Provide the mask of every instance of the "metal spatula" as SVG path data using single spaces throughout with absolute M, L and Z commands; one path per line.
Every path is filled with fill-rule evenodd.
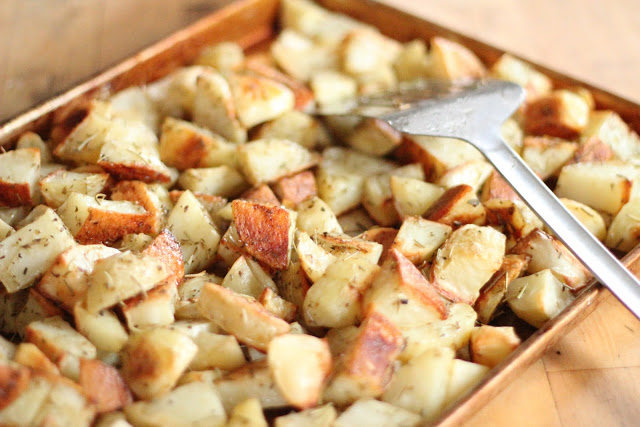
M 476 147 L 505 179 L 509 182 L 524 201 L 574 254 L 636 317 L 640 318 L 640 282 L 588 231 L 576 220 L 550 190 L 531 170 L 500 136 L 500 126 L 523 102 L 525 95 L 524 89 L 513 83 L 495 80 L 456 83 L 424 81 L 401 87 L 395 92 L 359 99 L 355 104 L 348 107 L 348 113 L 381 119 L 400 132 L 411 134 L 456 138 L 466 141 Z

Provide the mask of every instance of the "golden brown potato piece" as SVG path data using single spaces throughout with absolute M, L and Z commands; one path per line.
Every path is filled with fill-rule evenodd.
M 531 258 L 526 271 L 530 274 L 537 273 L 545 269 L 550 269 L 556 277 L 573 290 L 579 290 L 588 284 L 591 274 L 571 252 L 558 240 L 539 229 L 535 229 L 523 238 L 511 249 L 511 253 L 529 255 Z
M 80 366 L 79 383 L 87 397 L 94 404 L 97 413 L 105 413 L 121 409 L 134 401 L 127 385 L 124 381 L 117 369 L 98 360 L 80 359 Z
M 15 364 L 4 364 L 0 364 L 0 388 L 4 391 L 0 396 L 0 411 L 9 405 L 24 392 L 30 382 L 31 374 L 30 370 L 26 367 Z
M 180 332 L 166 328 L 161 327 L 148 330 L 132 336 L 123 350 L 122 357 L 122 375 L 131 390 L 139 399 L 151 399 L 167 392 L 172 389 L 197 353 L 198 347 L 188 336 Z
M 526 164 L 537 174 L 540 179 L 545 180 L 556 175 L 560 168 L 570 160 L 574 155 L 578 148 L 578 144 L 574 142 L 564 140 L 559 138 L 526 136 L 523 141 L 523 147 L 521 155 Z
M 383 314 L 373 313 L 368 316 L 360 327 L 356 337 L 345 350 L 337 362 L 332 376 L 324 394 L 324 400 L 340 405 L 345 405 L 365 397 L 377 397 L 383 393 L 391 377 L 393 365 L 403 346 L 404 341 L 400 332 Z
M 521 342 L 520 338 L 517 336 L 513 327 L 497 327 L 485 325 L 476 328 L 472 331 L 469 345 L 471 356 L 471 361 L 492 368 L 498 364 L 519 346 Z
M 493 171 L 485 183 L 483 187 L 480 200 L 484 203 L 492 199 L 517 201 L 521 200 L 519 196 L 501 175 L 497 171 Z
M 180 171 L 191 168 L 200 168 L 224 165 L 235 167 L 237 162 L 236 145 L 227 141 L 223 138 L 204 128 L 183 120 L 167 117 L 162 126 L 159 150 L 162 161 L 169 166 L 175 167 Z
M 528 255 L 509 254 L 504 257 L 502 265 L 499 270 L 495 272 L 491 279 L 484 285 L 480 291 L 480 295 L 476 300 L 474 308 L 478 314 L 478 321 L 483 324 L 488 324 L 496 313 L 498 309 L 505 300 L 505 297 L 509 284 L 515 279 L 521 276 L 526 269 L 530 258 Z
M 590 108 L 587 102 L 577 94 L 567 90 L 558 90 L 546 95 L 542 96 L 532 101 L 525 106 L 523 115 L 524 129 L 527 134 L 544 136 L 543 135 L 567 139 L 573 139 L 579 136 L 588 123 Z
M 249 189 L 240 195 L 239 198 L 247 201 L 267 204 L 276 205 L 276 206 L 280 205 L 280 202 L 274 193 L 269 186 L 265 184 L 262 184 L 257 187 Z
M 140 206 L 130 201 L 116 201 L 106 200 L 76 193 L 72 193 L 67 199 L 63 205 L 58 208 L 58 213 L 79 244 L 95 244 L 100 243 L 109 244 L 113 243 L 127 234 L 136 233 L 151 233 L 151 227 L 148 213 Z
M 113 179 L 106 172 L 98 172 L 94 173 L 88 172 L 74 172 L 62 169 L 52 172 L 41 179 L 39 184 L 43 197 L 44 201 L 49 207 L 56 208 L 63 204 L 69 194 L 76 192 L 94 197 L 101 193 L 106 193 L 113 183 Z
M 482 287 L 502 265 L 505 252 L 505 236 L 491 227 L 484 227 L 468 224 L 454 231 L 437 253 L 430 272 L 430 280 L 439 292 L 450 300 L 456 302 L 463 302 L 472 305 L 479 296 L 479 292 Z
M 466 224 L 474 224 L 481 225 L 485 223 L 485 211 L 484 207 L 477 198 L 473 188 L 467 185 L 463 184 L 458 186 L 452 187 L 445 191 L 423 215 L 426 219 L 451 226 L 458 226 Z
M 317 405 L 321 397 L 325 382 L 331 371 L 332 363 L 331 355 L 327 341 L 305 334 L 287 334 L 274 338 L 269 344 L 267 356 L 269 366 L 276 383 L 285 398 L 290 404 L 299 409 L 306 409 Z
M 38 347 L 31 343 L 23 342 L 17 346 L 13 357 L 13 361 L 21 364 L 41 373 L 57 376 L 61 374 L 58 368 Z
M 75 245 L 61 253 L 36 285 L 36 289 L 43 295 L 61 306 L 67 311 L 71 311 L 77 302 L 83 299 L 88 286 L 88 277 L 93 270 L 95 264 L 98 260 L 120 253 L 117 249 L 101 245 Z
M 272 314 L 253 298 L 239 294 L 221 286 L 209 283 L 203 287 L 197 303 L 202 314 L 224 330 L 235 336 L 238 340 L 262 351 L 266 351 L 271 340 L 277 336 L 289 332 L 290 328 L 289 324 Z
M 505 53 L 495 62 L 491 68 L 491 75 L 497 78 L 514 82 L 525 88 L 527 92 L 527 99 L 531 100 L 542 95 L 544 95 L 551 91 L 552 87 L 552 83 L 549 77 L 538 71 L 529 64 L 517 58 Z
M 266 78 L 284 85 L 292 91 L 294 96 L 294 107 L 296 110 L 305 111 L 312 107 L 314 99 L 313 98 L 313 94 L 310 89 L 298 81 L 272 67 L 254 60 L 247 60 L 244 65 L 244 69 L 248 74 L 252 74 Z
M 15 207 L 27 205 L 34 205 L 38 203 L 39 193 L 38 181 L 40 174 L 40 151 L 35 148 L 25 148 L 10 151 L 0 154 L 0 206 L 11 207 Z
M 486 70 L 484 66 L 477 56 L 471 51 L 462 45 L 453 41 L 440 37 L 434 37 L 430 40 L 431 50 L 431 68 L 430 72 L 433 77 L 454 80 L 465 78 L 481 78 L 486 74 Z
M 158 196 L 144 182 L 138 181 L 121 181 L 112 188 L 111 199 L 115 201 L 130 201 L 142 207 L 147 212 L 148 216 L 146 223 L 149 226 L 145 229 L 144 233 L 155 235 L 160 231 L 165 219 L 164 210 L 161 202 Z
M 258 260 L 277 270 L 282 270 L 286 268 L 289 262 L 290 254 L 296 222 L 296 213 L 283 208 L 240 200 L 234 200 L 232 204 L 234 221 L 240 240 L 244 245 L 244 249 Z
M 306 200 L 317 196 L 317 191 L 315 177 L 311 171 L 304 171 L 294 175 L 282 178 L 275 183 L 275 191 L 284 206 L 291 209 L 295 209 L 297 205 Z

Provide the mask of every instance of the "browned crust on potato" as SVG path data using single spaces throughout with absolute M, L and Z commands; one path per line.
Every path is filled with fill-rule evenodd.
M 604 162 L 613 159 L 614 154 L 610 146 L 602 141 L 596 135 L 588 138 L 579 145 L 573 156 L 565 165 L 576 163 L 593 162 Z
M 426 177 L 426 181 L 433 182 L 438 178 L 440 174 L 444 172 L 442 166 L 439 167 L 436 159 L 421 147 L 419 143 L 412 139 L 410 135 L 403 135 L 403 138 L 399 146 L 394 150 L 393 155 L 402 163 L 419 163 L 422 167 Z
M 184 275 L 184 263 L 181 248 L 178 242 L 171 232 L 167 230 L 164 230 L 156 236 L 152 242 L 143 252 L 144 255 L 149 255 L 157 258 L 161 260 L 171 273 L 171 275 L 167 280 L 176 285 L 181 281 Z
M 481 288 L 479 297 L 476 300 L 474 308 L 478 314 L 478 321 L 484 324 L 488 324 L 491 320 L 499 307 L 503 303 L 509 284 L 515 279 L 519 277 L 525 272 L 530 259 L 529 255 L 519 254 L 509 254 L 504 257 L 503 262 L 499 270 L 495 272 L 491 279 Z
M 29 291 L 30 297 L 34 299 L 37 304 L 41 307 L 43 313 L 46 317 L 50 317 L 58 315 L 62 315 L 63 313 L 57 305 L 38 291 L 38 290 L 32 287 Z
M 244 192 L 239 198 L 245 200 L 252 202 L 269 204 L 279 206 L 280 202 L 274 193 L 269 186 L 265 184 L 262 184 L 257 187 L 252 188 Z
M 117 369 L 98 360 L 88 359 L 81 359 L 80 364 L 79 377 L 78 381 L 89 401 L 94 404 L 97 413 L 103 413 L 118 410 L 133 402 L 133 397 L 127 385 L 121 376 Z
M 0 206 L 7 207 L 18 207 L 28 205 L 33 205 L 35 201 L 33 199 L 31 195 L 31 186 L 27 183 L 13 183 L 0 180 Z
M 475 193 L 472 187 L 464 184 L 448 188 L 441 196 L 422 216 L 426 219 L 455 227 L 466 224 L 480 224 L 484 223 L 484 210 L 478 199 L 475 199 Z M 472 204 L 474 199 L 477 204 Z M 465 206 L 461 204 L 469 204 L 469 206 Z M 474 209 L 479 207 L 483 210 Z
M 119 180 L 136 180 L 148 183 L 159 182 L 166 183 L 170 182 L 171 178 L 169 175 L 144 165 L 129 165 L 105 161 L 99 161 L 97 164 L 114 177 Z
M 288 323 L 292 322 L 296 319 L 297 309 L 296 305 L 286 300 L 281 298 L 270 288 L 265 288 L 259 296 L 258 300 L 268 311 L 284 320 Z M 281 305 L 281 307 L 277 307 L 277 305 Z M 273 310 L 277 308 L 277 311 Z
M 276 69 L 256 60 L 248 60 L 245 64 L 245 70 L 275 81 L 286 86 L 293 92 L 295 101 L 294 107 L 296 110 L 305 111 L 309 109 L 313 104 L 314 100 L 313 92 L 303 84 L 296 80 L 282 73 Z
M 112 190 L 111 199 L 115 201 L 130 201 L 144 208 L 148 215 L 147 219 L 150 230 L 150 234 L 158 233 L 161 225 L 161 213 L 159 210 L 160 206 L 156 205 L 150 198 L 146 184 L 140 181 L 119 181 Z
M 289 250 L 290 246 L 289 237 L 289 231 L 291 224 L 291 214 L 284 208 L 239 200 L 233 200 L 232 205 L 234 220 L 240 239 L 244 244 L 244 249 L 256 259 L 277 270 L 282 270 L 286 268 L 289 262 Z
M 436 289 L 424 276 L 411 261 L 396 249 L 391 249 L 388 254 L 389 262 L 394 263 L 393 267 L 399 276 L 403 291 L 407 291 L 420 301 L 422 305 L 433 307 L 438 313 L 442 319 L 447 318 L 447 308 L 444 301 Z
M 517 240 L 523 237 L 523 232 L 526 227 L 526 223 L 518 224 L 514 224 L 514 215 L 519 208 L 513 203 L 511 201 L 495 200 L 495 198 L 492 202 L 485 204 L 486 218 L 488 224 L 503 227 L 504 233 L 505 234 Z M 523 227 L 518 227 L 519 224 Z
M 379 264 L 380 266 L 386 258 L 387 254 L 389 250 L 392 246 L 395 239 L 398 233 L 398 230 L 394 228 L 384 227 L 375 227 L 364 232 L 360 235 L 358 237 L 364 240 L 375 242 L 381 244 L 383 247 L 382 253 L 380 257 Z
M 160 155 L 170 154 L 171 161 L 165 163 L 176 168 L 181 171 L 190 168 L 196 168 L 206 166 L 203 161 L 207 153 L 213 142 L 208 136 L 203 133 L 190 128 L 186 131 L 181 133 L 183 137 L 178 141 L 173 140 L 167 152 L 162 150 Z M 173 125 L 170 120 L 164 120 L 162 127 L 162 139 L 168 131 L 169 133 L 172 126 L 180 126 L 179 124 Z M 161 151 L 163 148 L 163 142 L 161 138 Z
M 563 109 L 565 108 L 564 104 L 561 99 L 553 94 L 537 98 L 524 106 L 523 123 L 525 133 L 533 135 L 544 135 L 567 139 L 574 139 L 579 136 L 581 130 L 574 127 L 564 119 Z
M 125 214 L 93 208 L 89 208 L 89 215 L 75 237 L 76 241 L 81 244 L 93 244 L 102 243 L 106 245 L 112 244 L 127 234 L 136 233 L 150 234 L 152 230 L 148 222 L 148 214 Z
M 483 187 L 481 195 L 481 200 L 483 203 L 492 199 L 496 199 L 516 201 L 521 200 L 519 196 L 501 175 L 496 171 L 492 171 L 489 177 Z
M 56 146 L 67 138 L 75 128 L 85 120 L 89 114 L 92 107 L 88 99 L 79 100 L 72 101 L 71 105 L 62 107 L 54 113 L 53 122 L 53 127 L 51 133 L 51 140 L 55 146 Z M 57 155 L 58 153 L 53 152 Z
M 31 377 L 31 374 L 28 368 L 19 366 L 0 365 L 0 410 L 10 405 L 15 399 L 21 395 L 28 385 Z
M 300 203 L 317 195 L 316 179 L 312 171 L 304 171 L 293 175 L 279 179 L 275 185 L 275 191 L 282 202 L 283 205 L 289 208 L 294 208 Z
M 344 356 L 341 366 L 342 373 L 354 378 L 367 384 L 367 388 L 375 391 L 376 396 L 383 392 L 391 377 L 393 364 L 404 346 L 404 340 L 400 331 L 383 315 L 379 313 L 372 313 L 365 320 L 361 326 L 357 338 Z
M 31 343 L 22 343 L 16 348 L 16 352 L 13 359 L 14 361 L 46 375 L 60 375 L 58 368 L 38 347 Z

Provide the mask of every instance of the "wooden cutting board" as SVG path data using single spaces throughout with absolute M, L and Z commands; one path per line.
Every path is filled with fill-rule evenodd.
M 2 0 L 0 4 L 0 122 L 81 81 L 227 2 L 223 0 L 86 0 L 81 1 L 49 0 L 42 2 L 15 0 Z M 567 0 L 560 2 L 548 0 L 383 0 L 388 3 L 584 80 L 640 103 L 640 47 L 639 3 L 635 0 Z M 627 312 L 613 297 L 609 297 L 595 311 L 472 419 L 468 426 L 640 425 L 640 322 Z

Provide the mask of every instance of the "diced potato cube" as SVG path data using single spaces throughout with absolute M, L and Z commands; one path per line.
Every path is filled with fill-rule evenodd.
M 100 153 L 97 164 L 112 175 L 119 179 L 132 180 L 140 180 L 146 182 L 160 182 L 167 183 L 171 182 L 171 172 L 165 164 L 161 162 L 158 150 L 158 141 L 155 133 L 144 124 L 115 118 L 111 123 L 103 145 L 100 149 Z
M 327 341 L 305 334 L 287 334 L 274 338 L 269 344 L 267 355 L 268 364 L 277 385 L 285 398 L 290 404 L 299 409 L 304 409 L 316 406 L 321 397 L 325 381 L 331 371 L 332 361 Z
M 565 166 L 560 172 L 555 190 L 555 194 L 559 197 L 572 199 L 585 204 L 591 208 L 615 215 L 631 197 L 632 185 L 637 178 L 638 172 L 633 166 L 621 164 L 617 162 L 606 162 L 602 163 L 578 163 Z
M 61 159 L 78 163 L 96 163 L 100 155 L 100 151 L 104 142 L 112 122 L 112 116 L 111 105 L 107 102 L 93 100 L 87 107 L 71 112 L 69 116 L 53 131 L 54 135 L 58 135 L 65 139 L 54 149 L 54 154 Z
M 546 95 L 541 96 L 528 103 L 525 107 L 523 115 L 524 129 L 527 134 L 538 135 L 545 135 L 567 139 L 573 139 L 579 136 L 586 126 L 588 122 L 590 110 L 590 106 L 582 97 L 568 90 L 557 90 Z
M 240 200 L 234 200 L 232 204 L 234 221 L 240 241 L 244 244 L 244 249 L 256 259 L 277 270 L 284 270 L 289 263 L 291 250 L 293 243 L 296 220 L 296 213 L 285 208 Z
M 205 382 L 193 382 L 178 387 L 165 394 L 159 395 L 148 401 L 139 401 L 125 407 L 124 411 L 128 420 L 136 426 L 168 426 L 183 427 L 199 425 L 203 426 L 220 427 L 226 426 L 226 413 L 221 403 L 220 397 L 214 386 Z
M 186 274 L 200 271 L 211 264 L 217 251 L 220 235 L 211 217 L 191 191 L 185 191 L 176 202 L 167 219 L 167 228 L 175 237 L 179 241 L 184 262 L 184 270 Z
M 220 135 L 231 142 L 242 143 L 247 140 L 247 131 L 241 124 L 238 118 L 230 86 L 226 79 L 220 74 L 212 70 L 203 73 L 198 76 L 193 101 L 193 121 L 198 125 L 203 126 Z
M 284 407 L 289 405 L 283 396 L 275 382 L 265 359 L 247 364 L 214 381 L 215 386 L 219 394 L 223 405 L 226 411 L 230 411 L 238 404 L 250 398 L 257 398 L 264 409 Z
M 51 209 L 47 209 L 42 215 L 30 224 L 11 234 L 0 242 L 0 281 L 8 292 L 13 293 L 30 285 L 49 269 L 60 253 L 75 245 L 73 238 L 58 215 Z
M 62 252 L 36 285 L 38 292 L 60 305 L 68 311 L 72 310 L 78 301 L 83 299 L 88 287 L 88 277 L 92 273 L 95 263 L 99 260 L 120 253 L 117 249 L 108 247 L 101 245 L 75 245 Z
M 638 214 L 640 207 L 640 199 L 634 198 L 621 208 L 613 220 L 606 235 L 605 244 L 610 248 L 625 252 L 627 252 L 634 248 L 640 241 L 640 217 Z M 601 229 L 604 231 L 604 227 Z M 601 215 L 599 218 L 602 219 Z
M 98 261 L 95 265 L 93 271 L 89 277 L 89 285 L 86 295 L 86 303 L 88 312 L 94 314 L 105 308 L 110 307 L 122 301 L 148 291 L 159 285 L 170 277 L 171 273 L 168 266 L 154 256 L 125 252 Z
M 336 216 L 328 205 L 320 197 L 314 197 L 299 204 L 297 208 L 297 214 L 296 225 L 299 230 L 306 232 L 310 235 L 326 233 L 342 233 L 342 229 Z
M 585 204 L 566 198 L 559 199 L 569 211 L 595 236 L 600 240 L 604 241 L 607 235 L 607 228 L 603 216 L 595 210 Z
M 519 277 L 526 269 L 528 265 L 530 257 L 528 255 L 514 254 L 509 254 L 504 257 L 502 265 L 499 270 L 495 272 L 491 279 L 484 285 L 480 291 L 480 295 L 475 302 L 474 307 L 478 315 L 478 321 L 483 324 L 488 324 L 504 301 L 508 287 L 512 281 Z
M 385 316 L 393 325 L 401 330 L 435 322 L 447 317 L 447 309 L 443 300 L 433 287 L 413 264 L 395 249 L 391 249 L 379 273 L 375 276 L 371 285 L 366 291 L 362 299 L 362 310 L 364 316 L 371 316 L 374 312 Z
M 457 186 L 447 189 L 429 208 L 423 215 L 426 219 L 448 225 L 453 226 L 457 226 L 467 224 L 474 224 L 481 225 L 485 223 L 486 215 L 485 208 L 479 201 L 473 188 L 465 184 L 462 184 Z
M 137 397 L 145 400 L 154 398 L 166 393 L 174 387 L 178 379 L 186 369 L 197 353 L 198 347 L 190 338 L 180 332 L 161 327 L 147 330 L 131 337 L 125 347 L 122 354 L 123 361 L 122 374 L 126 382 Z
M 336 257 L 322 248 L 313 241 L 306 232 L 300 232 L 297 237 L 296 250 L 302 267 L 306 274 L 312 282 L 318 281 L 325 273 L 328 267 L 335 262 Z
M 225 165 L 235 168 L 237 163 L 236 144 L 230 142 L 206 129 L 189 122 L 173 118 L 168 116 L 163 123 L 160 140 L 159 150 L 162 161 L 169 166 L 175 167 L 179 170 L 184 170 L 190 168 L 201 168 Z
M 397 76 L 400 81 L 406 81 L 410 82 L 415 80 L 427 78 L 429 73 L 430 60 L 424 40 L 416 39 L 405 44 L 395 60 L 393 65 Z
M 295 104 L 295 98 L 293 92 L 284 85 L 276 81 L 259 76 L 246 74 L 232 74 L 227 78 L 229 82 L 230 88 L 234 99 L 236 111 L 239 121 L 244 127 L 249 128 L 261 123 L 274 119 L 284 113 L 293 109 Z
M 317 191 L 315 177 L 311 171 L 304 171 L 289 177 L 284 177 L 277 181 L 275 185 L 275 191 L 284 206 L 291 209 L 295 209 L 300 203 L 313 198 L 317 196 Z
M 244 53 L 241 46 L 233 42 L 220 42 L 204 48 L 196 59 L 194 64 L 209 66 L 217 69 L 218 71 L 223 72 L 231 71 L 241 65 L 245 61 Z
M 130 391 L 117 369 L 98 360 L 86 359 L 80 359 L 80 369 L 78 382 L 87 396 L 88 400 L 94 404 L 98 413 L 104 413 L 118 410 L 132 403 L 133 399 Z
M 445 224 L 431 221 L 415 216 L 410 216 L 405 218 L 393 242 L 392 248 L 397 250 L 414 264 L 417 265 L 432 258 L 438 248 L 442 245 L 452 232 L 452 228 Z
M 34 321 L 27 326 L 26 333 L 26 341 L 34 344 L 56 364 L 64 375 L 74 380 L 78 378 L 79 372 L 79 364 L 81 358 L 92 359 L 96 357 L 97 351 L 95 346 L 60 317 L 56 316 L 39 321 Z
M 237 293 L 247 295 L 252 297 L 258 299 L 266 288 L 277 290 L 276 286 L 271 277 L 266 274 L 260 265 L 249 257 L 240 256 L 232 266 L 224 278 L 221 284 L 224 287 L 232 290 Z
M 528 274 L 536 273 L 542 270 L 549 269 L 567 286 L 573 290 L 577 290 L 582 288 L 587 285 L 591 275 L 588 271 L 580 262 L 560 241 L 538 229 L 535 229 L 521 240 L 511 249 L 511 253 L 522 254 L 527 255 L 531 257 L 527 270 Z
M 264 182 L 272 182 L 281 178 L 314 166 L 317 162 L 317 157 L 302 146 L 294 142 L 288 140 L 274 139 L 265 139 L 252 141 L 239 147 L 239 161 L 241 170 L 249 182 L 253 185 Z
M 127 342 L 129 336 L 126 330 L 114 312 L 107 310 L 103 310 L 93 314 L 89 313 L 82 304 L 77 304 L 73 310 L 76 329 L 101 351 L 110 352 L 119 352 Z
M 23 148 L 0 153 L 0 206 L 15 207 L 26 205 L 34 205 L 38 203 L 40 194 L 39 191 L 38 182 L 40 175 L 40 151 L 35 148 Z
M 133 86 L 118 92 L 110 97 L 109 101 L 111 105 L 114 116 L 121 117 L 133 121 L 141 122 L 148 126 L 155 134 L 158 131 L 160 116 L 158 107 L 147 91 L 145 87 L 137 86 Z
M 422 215 L 441 197 L 445 190 L 441 187 L 437 185 L 413 178 L 407 177 L 391 176 L 390 181 L 390 186 L 395 209 L 402 218 L 409 216 Z
M 190 363 L 189 368 L 195 370 L 215 369 L 230 370 L 237 369 L 246 363 L 243 351 L 235 337 L 230 335 L 221 335 L 206 331 L 202 331 L 193 338 L 194 343 L 198 346 L 198 350 L 194 358 Z
M 314 326 L 339 327 L 356 324 L 361 317 L 360 296 L 369 286 L 378 269 L 377 260 L 373 262 L 365 256 L 354 254 L 354 256 L 344 258 L 330 265 L 323 276 L 314 283 L 307 293 L 304 300 L 304 316 L 307 324 Z
M 382 400 L 410 411 L 417 413 L 426 420 L 431 420 L 440 414 L 446 402 L 448 385 L 450 381 L 450 367 L 454 357 L 453 350 L 446 348 L 429 350 L 419 356 L 412 359 L 398 369 L 383 395 Z
M 37 148 L 40 152 L 41 165 L 49 164 L 53 162 L 52 153 L 48 144 L 44 142 L 41 136 L 36 133 L 28 131 L 21 135 L 17 142 L 15 147 L 16 149 L 31 148 Z
M 31 343 L 25 342 L 21 342 L 15 349 L 15 353 L 13 357 L 13 361 L 39 372 L 49 374 L 47 375 L 59 376 L 60 373 L 57 367 L 38 347 Z
M 532 275 L 519 278 L 513 281 L 510 285 L 507 291 L 506 300 L 510 307 L 516 315 L 528 323 L 537 328 L 541 327 L 550 319 L 556 315 L 572 302 L 574 298 L 569 289 L 559 280 L 556 277 L 550 269 L 544 269 Z
M 632 130 L 629 127 L 620 117 L 616 112 L 610 111 L 592 111 L 589 115 L 588 121 L 583 131 L 582 135 L 587 138 L 594 136 L 610 147 L 617 159 L 623 160 L 627 160 L 632 157 L 640 154 L 640 136 Z
M 319 145 L 324 146 L 328 144 L 330 139 L 328 132 L 321 123 L 310 115 L 299 111 L 292 110 L 285 113 L 273 120 L 262 125 L 257 131 L 255 137 L 257 139 L 286 139 L 297 143 L 308 149 L 312 149 Z
M 356 401 L 361 398 L 381 396 L 392 377 L 393 365 L 404 344 L 400 331 L 382 314 L 374 313 L 367 317 L 360 327 L 357 335 L 344 351 L 336 363 L 333 374 L 325 391 L 324 400 L 340 405 L 345 405 Z
M 221 328 L 234 336 L 240 341 L 263 351 L 267 349 L 269 342 L 277 336 L 287 333 L 290 329 L 289 324 L 268 312 L 261 304 L 249 297 L 234 292 L 221 286 L 213 284 L 206 284 L 203 288 L 197 303 L 202 314 Z
M 110 182 L 110 176 L 106 173 L 86 173 L 58 170 L 48 175 L 40 181 L 40 187 L 45 203 L 52 208 L 58 208 L 72 192 L 83 194 L 90 196 L 96 196 L 101 193 L 104 193 Z
M 454 359 L 451 364 L 450 379 L 447 389 L 447 395 L 445 399 L 445 407 L 448 407 L 465 395 L 472 389 L 488 374 L 489 370 L 486 366 L 476 363 L 474 363 L 459 359 Z
M 552 83 L 549 77 L 538 71 L 529 64 L 517 58 L 505 53 L 495 62 L 491 68 L 491 75 L 499 79 L 511 81 L 518 84 L 526 89 L 528 99 L 532 99 L 538 96 L 544 95 L 550 92 L 552 87 Z
M 225 165 L 214 167 L 206 168 L 186 169 L 177 180 L 181 188 L 197 193 L 227 197 L 234 197 L 238 195 L 248 187 L 248 185 L 241 174 L 234 169 Z
M 470 50 L 464 46 L 458 43 L 442 37 L 437 36 L 430 39 L 431 51 L 431 55 L 430 73 L 432 77 L 454 80 L 468 78 L 480 78 L 485 76 L 486 70 L 479 58 Z
M 178 298 L 176 282 L 168 279 L 159 285 L 140 295 L 135 296 L 124 301 L 122 305 L 122 312 L 130 331 L 136 331 L 151 327 L 169 325 L 174 322 L 175 304 Z
M 492 172 L 493 168 L 488 162 L 481 160 L 471 160 L 448 170 L 438 179 L 437 184 L 445 188 L 449 188 L 464 184 L 471 186 L 476 192 L 481 188 Z
M 513 327 L 497 327 L 486 325 L 474 329 L 471 334 L 470 345 L 471 361 L 492 368 L 499 364 L 503 360 L 521 344 L 521 339 L 517 336 Z
M 436 255 L 430 274 L 431 281 L 441 294 L 451 300 L 473 304 L 478 297 L 481 288 L 501 266 L 505 252 L 506 236 L 490 227 L 481 227 L 469 224 L 454 231 Z
M 575 143 L 557 138 L 541 137 L 533 137 L 529 136 L 524 138 L 522 154 L 523 159 L 533 171 L 537 174 L 540 179 L 545 180 L 556 174 L 562 166 L 572 158 L 579 146 Z

